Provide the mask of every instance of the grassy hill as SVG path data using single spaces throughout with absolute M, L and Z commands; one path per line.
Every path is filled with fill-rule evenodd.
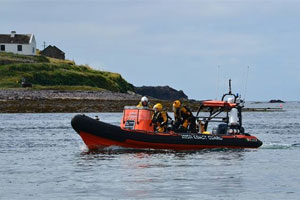
M 9 53 L 0 53 L 0 88 L 17 88 L 21 87 L 21 81 L 23 77 L 29 82 L 33 84 L 33 89 L 38 89 L 83 90 L 104 90 L 102 89 L 118 92 L 134 91 L 133 85 L 124 80 L 120 74 L 96 70 L 84 65 L 76 65 L 73 61 L 67 60 L 59 60 L 42 56 L 26 56 Z

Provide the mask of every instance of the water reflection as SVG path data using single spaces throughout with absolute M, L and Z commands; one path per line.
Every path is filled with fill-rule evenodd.
M 81 152 L 77 158 L 78 169 L 82 172 L 89 171 L 96 174 L 100 177 L 106 177 L 106 181 L 110 184 L 122 182 L 122 187 L 116 187 L 115 190 L 120 196 L 124 195 L 130 198 L 141 198 L 155 195 L 156 198 L 164 197 L 166 190 L 171 199 L 184 195 L 191 198 L 196 197 L 200 194 L 207 195 L 214 193 L 222 193 L 222 195 L 237 193 L 244 188 L 244 182 L 242 169 L 243 167 L 245 154 L 251 151 L 247 150 L 223 149 L 207 149 L 195 151 L 152 150 L 124 149 L 103 149 Z M 109 169 L 110 175 L 105 172 Z

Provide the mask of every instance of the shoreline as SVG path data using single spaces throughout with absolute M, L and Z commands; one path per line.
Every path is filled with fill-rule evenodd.
M 97 91 L 95 90 L 84 90 L 86 91 L 80 90 L 38 90 L 22 88 L 17 88 L 19 89 L 0 89 L 0 101 L 17 100 L 44 100 L 67 99 L 77 99 L 100 100 L 139 100 L 142 96 L 134 93 L 131 94 L 127 93 L 110 92 L 112 91 L 102 90 Z
M 26 89 L 20 88 L 22 89 L 0 89 L 0 113 L 82 113 L 105 112 L 123 112 L 124 106 L 134 106 L 138 104 L 142 96 L 134 93 L 130 94 L 126 93 L 120 93 L 103 90 L 104 91 L 84 91 L 44 90 L 38 90 Z M 172 113 L 172 107 L 173 101 L 155 99 L 150 97 L 150 105 L 154 105 L 157 103 L 162 103 L 165 110 Z M 243 112 L 279 112 L 284 111 L 283 109 L 271 108 L 243 108 Z M 197 112 L 201 101 L 190 100 L 182 102 L 194 112 Z
M 38 90 L 26 89 L 20 88 L 22 89 L 4 89 L 0 90 L 0 113 L 75 113 L 98 112 L 123 112 L 124 106 L 134 106 L 138 104 L 142 96 L 134 93 L 130 94 L 126 93 L 120 93 L 103 90 L 104 91 L 73 91 L 51 90 Z M 172 105 L 173 101 L 169 101 L 150 98 L 150 105 L 154 105 L 157 103 L 162 103 L 166 110 L 172 110 Z M 198 110 L 199 102 L 195 101 L 189 101 L 184 103 L 193 110 Z
M 73 91 L 51 90 L 43 90 L 21 89 L 7 89 L 3 90 L 0 90 L 0 113 L 50 113 L 69 112 L 73 113 L 84 112 L 116 112 L 121 110 L 122 104 L 131 104 L 140 100 L 141 96 L 136 94 L 115 93 L 110 91 Z

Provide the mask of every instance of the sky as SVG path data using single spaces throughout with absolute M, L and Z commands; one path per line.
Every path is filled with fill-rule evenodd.
M 37 43 L 37 48 L 43 50 L 43 41 L 48 45 L 55 45 L 66 53 L 66 58 L 73 60 L 78 64 L 86 64 L 96 69 L 120 73 L 127 81 L 137 86 L 161 86 L 168 85 L 178 90 L 183 90 L 190 99 L 219 99 L 223 93 L 228 91 L 228 80 L 232 78 L 232 92 L 241 94 L 247 101 L 267 101 L 271 99 L 280 99 L 288 101 L 300 101 L 300 0 L 233 0 L 229 1 L 219 0 L 92 0 L 0 0 L 0 34 L 8 34 L 13 30 L 19 33 L 34 33 Z

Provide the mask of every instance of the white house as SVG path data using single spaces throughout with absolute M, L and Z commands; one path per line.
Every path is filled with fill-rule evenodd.
M 10 52 L 18 54 L 27 55 L 36 55 L 36 43 L 35 38 L 33 34 L 16 34 L 16 31 L 11 31 L 11 34 L 0 34 L 0 52 Z

